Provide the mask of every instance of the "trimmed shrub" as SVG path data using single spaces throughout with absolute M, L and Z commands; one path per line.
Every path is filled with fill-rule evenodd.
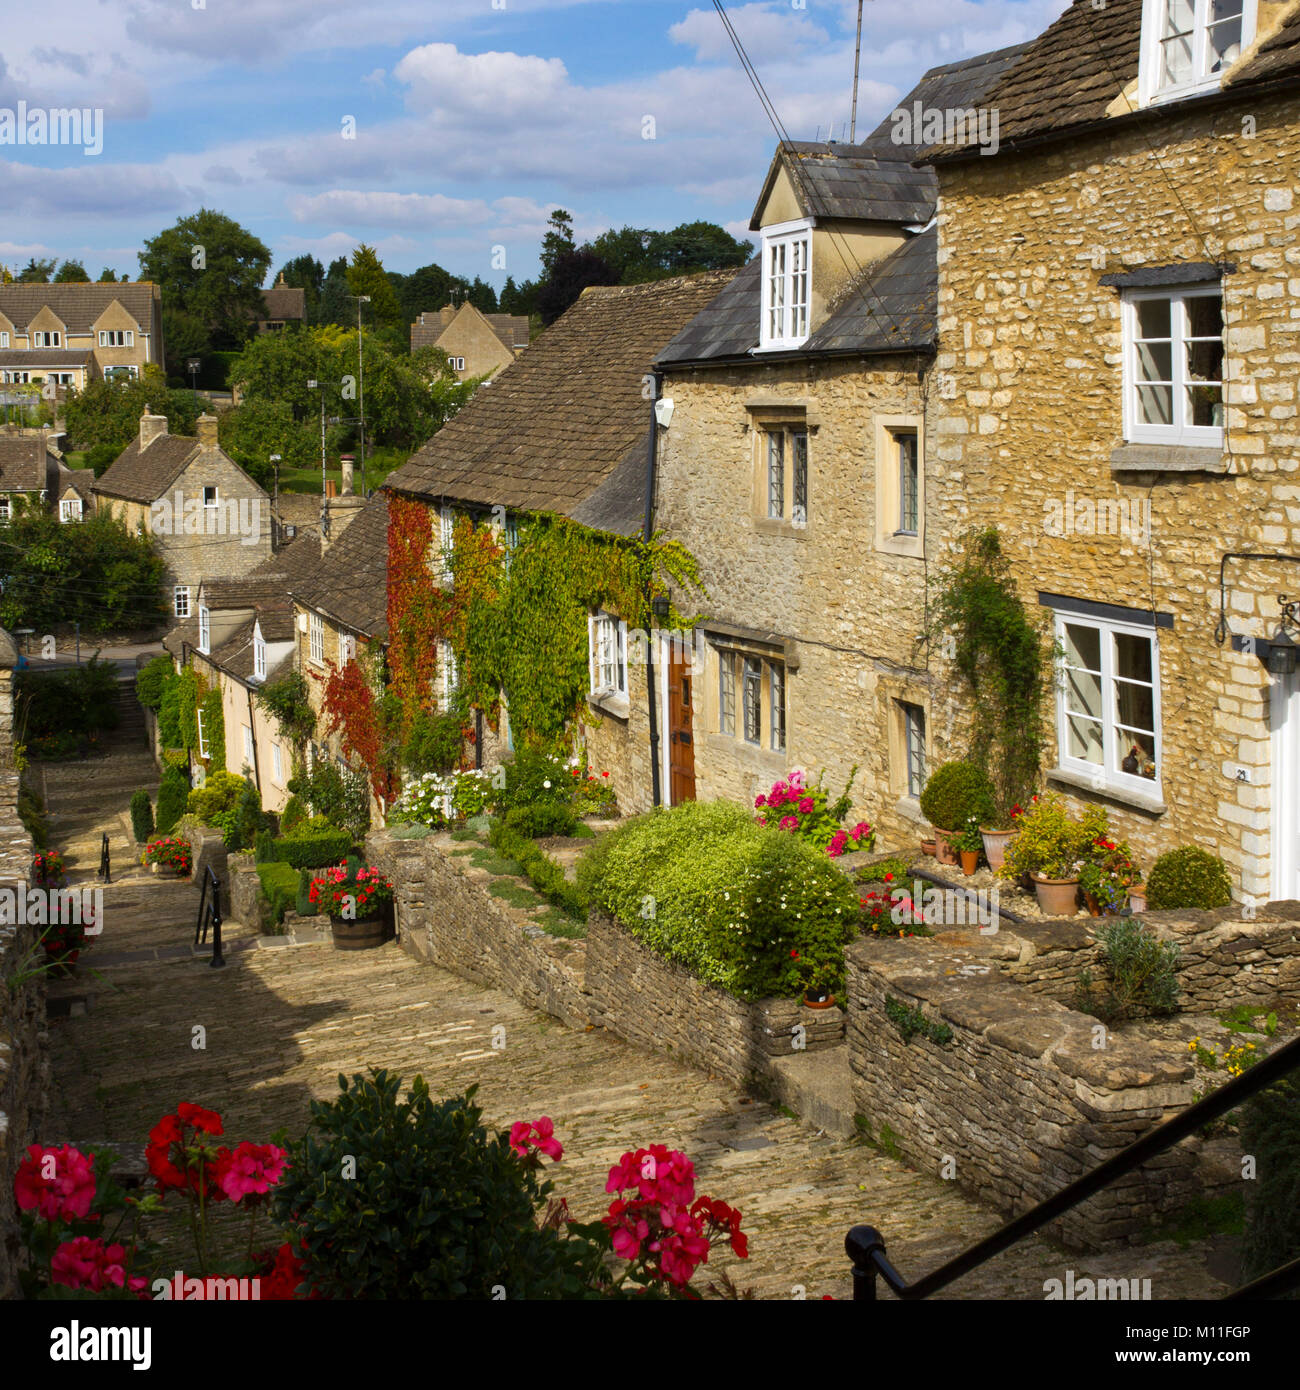
M 211 773 L 204 783 L 189 792 L 186 809 L 205 823 L 215 825 L 215 817 L 235 810 L 246 780 L 238 775 L 223 771 Z
M 535 839 L 550 836 L 573 836 L 577 828 L 578 819 L 571 806 L 559 803 L 539 802 L 531 804 L 514 806 L 506 814 L 503 824 L 529 839 Z
M 262 829 L 257 832 L 254 842 L 254 852 L 255 862 L 260 865 L 265 863 L 282 862 L 277 860 L 275 848 L 275 838 L 269 829 Z
M 273 862 L 260 864 L 257 869 L 263 895 L 267 902 L 272 920 L 278 926 L 282 924 L 287 911 L 296 905 L 301 873 L 286 863 Z
M 318 907 L 310 900 L 310 891 L 312 882 L 315 875 L 313 870 L 308 868 L 298 869 L 298 881 L 295 910 L 299 916 L 309 917 L 318 915 Z
M 1187 845 L 1161 855 L 1153 866 L 1147 880 L 1147 905 L 1150 910 L 1211 909 L 1227 906 L 1231 900 L 1231 882 L 1226 865 L 1222 859 L 1198 846 Z
M 963 830 L 970 818 L 977 818 L 981 825 L 990 825 L 997 812 L 994 791 L 988 776 L 972 763 L 955 761 L 939 766 L 929 778 L 920 795 L 920 807 L 927 820 L 936 828 L 951 831 Z
M 175 828 L 182 815 L 186 812 L 190 788 L 188 777 L 177 767 L 169 765 L 163 771 L 156 804 L 155 831 L 161 835 L 170 834 Z
M 542 852 L 536 844 L 517 830 L 499 822 L 493 822 L 489 834 L 491 846 L 504 858 L 515 861 L 533 884 L 548 900 L 579 921 L 585 921 L 587 916 L 587 900 L 585 894 L 567 879 L 561 866 Z
M 134 837 L 137 843 L 144 844 L 154 832 L 154 824 L 153 809 L 148 792 L 141 788 L 133 794 L 130 804 L 130 812 Z
M 165 687 L 175 674 L 173 660 L 169 655 L 157 656 L 138 671 L 136 679 L 136 694 L 141 705 L 157 711 L 161 703 Z
M 340 863 L 347 855 L 352 846 L 352 837 L 347 830 L 331 830 L 325 833 L 280 838 L 274 841 L 274 858 L 298 868 L 322 868 Z
M 1248 1282 L 1300 1257 L 1300 1077 L 1294 1072 L 1247 1102 L 1242 1112 L 1241 1139 L 1243 1152 L 1256 1156 L 1257 1178 L 1249 1186 L 1242 1251 L 1242 1278 Z M 1299 1294 L 1284 1295 L 1295 1300 Z
M 475 1089 L 435 1104 L 423 1079 L 416 1077 L 405 1100 L 399 1098 L 401 1079 L 378 1070 L 369 1078 L 340 1076 L 340 1094 L 332 1103 L 312 1102 L 309 1133 L 290 1145 L 288 1165 L 270 1198 L 278 1224 L 301 1234 L 306 1281 L 328 1299 L 491 1299 L 497 1286 L 519 1299 L 581 1297 L 591 1280 L 588 1268 L 594 1246 L 585 1239 L 569 1240 L 538 1220 L 551 1189 L 535 1168 L 517 1161 L 506 1136 L 489 1133 L 473 1100 Z
M 843 947 L 857 933 L 859 909 L 856 888 L 826 855 L 796 835 L 774 835 L 755 824 L 748 809 L 727 802 L 687 803 L 638 817 L 599 840 L 579 866 L 578 884 L 593 906 L 601 906 L 645 946 L 693 971 L 700 979 L 744 999 L 794 996 L 810 989 L 843 989 Z
M 280 830 L 282 834 L 288 836 L 294 834 L 306 820 L 308 814 L 307 809 L 298 795 L 291 795 L 288 800 L 280 816 Z

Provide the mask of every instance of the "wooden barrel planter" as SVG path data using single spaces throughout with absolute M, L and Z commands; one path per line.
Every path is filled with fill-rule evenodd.
M 391 913 L 386 911 L 377 915 L 349 920 L 331 917 L 331 932 L 334 949 L 348 951 L 357 951 L 380 947 L 395 936 L 392 925 Z

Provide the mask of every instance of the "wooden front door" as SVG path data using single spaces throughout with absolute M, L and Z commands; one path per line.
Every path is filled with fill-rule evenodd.
M 674 805 L 695 799 L 695 784 L 692 703 L 692 671 L 689 656 L 678 642 L 670 643 L 668 675 L 669 804 Z

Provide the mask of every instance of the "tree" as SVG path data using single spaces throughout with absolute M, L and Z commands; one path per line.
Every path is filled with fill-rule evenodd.
M 17 278 L 19 283 L 49 283 L 58 258 L 38 259 L 34 257 L 29 259 L 28 265 L 22 270 Z
M 651 249 L 658 257 L 669 275 L 681 275 L 745 265 L 754 255 L 753 246 L 747 241 L 736 240 L 719 225 L 704 221 L 682 224 L 670 232 L 659 234 Z
M 355 322 L 354 305 L 349 299 L 350 287 L 348 281 L 348 262 L 346 257 L 340 257 L 331 263 L 324 279 L 315 317 L 308 321 L 319 326 L 332 324 L 345 325 L 350 322 Z
M 354 250 L 346 275 L 351 296 L 369 296 L 370 304 L 362 319 L 379 328 L 403 326 L 403 314 L 396 292 L 373 247 L 363 243 Z
M 101 271 L 98 283 L 117 283 L 117 278 L 115 272 L 112 268 L 106 267 Z M 124 274 L 123 282 L 127 281 Z
M 548 230 L 544 236 L 541 250 L 542 280 L 550 279 L 559 256 L 564 253 L 573 251 L 575 247 L 572 215 L 563 209 L 555 209 L 550 216 Z
M 82 262 L 71 260 L 65 260 L 54 277 L 54 283 L 89 283 L 89 277 Z
M 498 312 L 498 302 L 496 293 L 493 287 L 476 276 L 468 292 L 468 302 L 485 315 Z
M 618 284 L 618 278 L 610 266 L 596 253 L 586 248 L 561 253 L 556 258 L 549 277 L 538 290 L 536 304 L 543 323 L 549 326 L 577 301 L 584 289 L 590 286 Z
M 419 313 L 430 311 L 435 312 L 453 301 L 453 294 L 458 287 L 464 284 L 438 264 L 430 264 L 419 268 L 409 275 L 399 277 L 398 293 L 405 323 L 410 324 L 417 320 Z
M 231 219 L 213 210 L 201 209 L 145 242 L 139 257 L 142 277 L 163 286 L 164 306 L 191 315 L 207 329 L 211 348 L 237 349 L 251 336 L 255 320 L 263 316 L 262 286 L 271 264 L 271 252 L 258 238 Z
M 99 445 L 112 446 L 119 455 L 138 433 L 140 418 L 146 407 L 167 417 L 169 432 L 193 436 L 200 411 L 198 398 L 188 391 L 169 389 L 162 369 L 152 363 L 144 366 L 138 378 L 102 378 L 91 381 L 81 390 L 70 390 L 65 411 L 66 425 L 71 441 L 80 449 L 90 450 Z
M 202 358 L 207 356 L 212 350 L 208 331 L 203 322 L 195 315 L 171 306 L 164 301 L 162 312 L 162 325 L 167 357 L 173 376 L 179 380 L 185 380 L 187 360 L 195 357 Z
M 276 279 L 277 285 L 281 278 L 287 286 L 304 289 L 305 299 L 306 322 L 315 323 L 315 312 L 319 304 L 325 277 L 325 270 L 321 262 L 309 254 L 304 254 L 289 261 L 282 267 Z
M 271 454 L 280 454 L 283 468 L 307 466 L 319 461 L 319 433 L 310 423 L 296 420 L 290 407 L 284 400 L 244 399 L 238 407 L 224 412 L 219 416 L 219 441 L 223 450 L 269 493 L 274 486 L 274 466 L 270 463 Z

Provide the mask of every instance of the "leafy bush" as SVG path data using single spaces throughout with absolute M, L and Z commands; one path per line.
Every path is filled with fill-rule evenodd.
M 141 788 L 133 794 L 130 804 L 130 812 L 134 837 L 137 843 L 144 844 L 154 832 L 154 822 L 152 805 L 147 791 Z
M 550 1184 L 539 1181 L 536 1169 L 518 1161 L 505 1136 L 489 1134 L 471 1088 L 465 1095 L 434 1103 L 422 1078 L 415 1077 L 406 1100 L 399 1099 L 400 1078 L 378 1070 L 369 1078 L 339 1076 L 340 1094 L 332 1103 L 312 1102 L 308 1134 L 289 1148 L 289 1163 L 272 1196 L 273 1212 L 282 1223 L 301 1231 L 307 1281 L 327 1299 L 491 1299 L 499 1285 L 514 1299 L 577 1297 L 586 1284 L 578 1259 L 589 1252 L 584 1242 L 563 1240 L 553 1227 L 541 1228 L 536 1215 L 549 1196 Z
M 568 881 L 561 866 L 542 852 L 535 843 L 517 830 L 501 822 L 494 822 L 489 833 L 490 842 L 499 855 L 516 862 L 535 887 L 551 902 L 577 920 L 585 921 L 587 916 L 587 900 L 583 891 Z
M 1091 970 L 1080 973 L 1078 1006 L 1080 1010 L 1109 1022 L 1120 1022 L 1143 1015 L 1165 1016 L 1177 1012 L 1180 987 L 1177 977 L 1181 952 L 1175 942 L 1161 942 L 1150 929 L 1137 918 L 1124 917 L 1111 920 L 1097 930 L 1097 940 L 1102 952 L 1102 963 L 1109 978 L 1105 984 L 1094 984 Z
M 419 777 L 429 773 L 441 774 L 455 770 L 460 757 L 462 742 L 462 719 L 457 711 L 442 714 L 420 711 L 412 718 L 410 729 L 401 751 L 402 766 L 412 776 Z
M 211 819 L 211 824 L 222 831 L 225 847 L 230 850 L 241 850 L 251 847 L 260 833 L 269 827 L 269 818 L 261 809 L 259 793 L 251 780 L 240 778 L 242 785 L 237 795 L 234 806 L 228 810 L 216 813 Z
M 308 814 L 307 809 L 298 795 L 291 795 L 280 815 L 280 832 L 287 836 L 294 834 L 307 819 Z
M 318 908 L 311 900 L 310 893 L 312 881 L 315 876 L 313 868 L 299 868 L 298 873 L 298 878 L 295 910 L 299 916 L 305 917 L 318 915 Z
M 568 803 L 572 796 L 572 771 L 559 756 L 536 747 L 522 747 L 517 750 L 512 761 L 503 764 L 504 786 L 497 787 L 492 807 L 500 815 L 518 806 L 542 802 Z
M 742 998 L 787 997 L 809 990 L 843 988 L 843 947 L 857 931 L 858 901 L 854 886 L 825 855 L 795 835 L 774 835 L 755 824 L 746 808 L 724 802 L 684 804 L 637 817 L 600 840 L 579 864 L 578 885 L 593 905 L 602 907 L 647 947 L 685 966 L 703 980 Z
M 138 671 L 136 679 L 136 693 L 141 705 L 157 711 L 161 703 L 165 687 L 175 674 L 173 659 L 167 655 L 161 655 L 153 659 Z
M 307 803 L 313 816 L 322 816 L 336 826 L 341 826 L 343 822 L 345 791 L 342 772 L 332 760 L 319 759 L 311 770 L 303 773 L 300 779 L 301 789 L 299 793 Z
M 982 825 L 989 825 L 996 814 L 994 790 L 988 776 L 972 763 L 955 761 L 940 766 L 929 777 L 920 795 L 921 810 L 931 824 L 938 829 L 953 831 L 963 828 L 971 817 L 977 818 Z
M 285 862 L 276 860 L 275 837 L 269 829 L 264 828 L 258 831 L 254 839 L 253 849 L 255 861 L 258 865 L 279 862 Z
M 439 829 L 453 819 L 468 819 L 481 814 L 492 795 L 492 775 L 485 770 L 466 770 L 444 774 L 427 773 L 406 786 L 390 812 L 390 820 L 396 822 L 413 822 Z
M 839 798 L 833 804 L 822 784 L 824 773 L 820 773 L 816 784 L 808 785 L 803 773 L 796 768 L 786 779 L 777 781 L 766 795 L 759 795 L 754 806 L 762 812 L 759 819 L 761 825 L 797 835 L 834 858 L 849 850 L 871 851 L 875 843 L 875 832 L 867 822 L 859 822 L 848 832 L 840 824 L 851 807 L 850 789 L 857 771 L 855 764 Z
M 572 836 L 577 828 L 578 819 L 571 806 L 558 803 L 540 802 L 532 804 L 516 806 L 507 812 L 503 823 L 527 839 L 534 839 L 550 836 Z
M 272 862 L 259 864 L 257 870 L 263 895 L 267 902 L 271 919 L 277 926 L 283 923 L 286 912 L 295 905 L 300 881 L 299 871 L 287 863 Z
M 1300 1256 L 1300 1075 L 1293 1073 L 1247 1102 L 1242 1113 L 1241 1136 L 1243 1152 L 1256 1156 L 1257 1179 L 1250 1183 L 1242 1252 L 1244 1281 L 1256 1279 Z
M 1197 846 L 1186 845 L 1161 855 L 1152 867 L 1147 883 L 1147 905 L 1150 910 L 1209 909 L 1224 907 L 1231 902 L 1231 882 L 1226 864 L 1221 858 Z
M 310 705 L 306 681 L 300 672 L 292 671 L 281 678 L 262 687 L 256 695 L 257 703 L 277 720 L 281 730 L 295 748 L 300 750 L 315 731 L 316 716 Z
M 185 748 L 185 744 L 181 729 L 180 708 L 181 692 L 179 679 L 172 679 L 162 683 L 160 701 L 158 709 L 158 735 L 160 746 L 165 750 Z
M 97 735 L 115 728 L 118 722 L 116 702 L 118 678 L 116 665 L 99 660 L 97 653 L 88 663 L 68 670 L 39 675 L 29 670 L 17 674 L 15 681 L 15 700 L 26 745 L 33 750 L 39 750 L 42 740 L 59 735 Z
M 336 864 L 343 860 L 352 846 L 352 837 L 347 830 L 331 830 L 324 833 L 290 837 L 281 837 L 274 842 L 275 860 L 284 862 L 299 868 L 321 868 Z
M 1104 807 L 1088 806 L 1078 821 L 1069 818 L 1061 797 L 1054 792 L 1033 799 L 1029 809 L 1015 818 L 1016 837 L 1007 844 L 1001 876 L 1014 880 L 1028 873 L 1051 879 L 1067 879 L 1078 874 L 1091 857 L 1096 840 L 1108 838 L 1108 818 Z
M 204 783 L 189 792 L 186 809 L 206 824 L 212 825 L 216 823 L 214 818 L 234 810 L 246 783 L 243 777 L 224 771 L 218 771 L 207 778 Z
M 179 768 L 169 765 L 163 771 L 156 804 L 155 829 L 158 834 L 165 835 L 170 833 L 186 810 L 190 789 L 188 778 Z
M 84 467 L 90 469 L 96 478 L 101 477 L 118 457 L 121 452 L 114 444 L 105 442 L 95 445 L 85 452 Z

